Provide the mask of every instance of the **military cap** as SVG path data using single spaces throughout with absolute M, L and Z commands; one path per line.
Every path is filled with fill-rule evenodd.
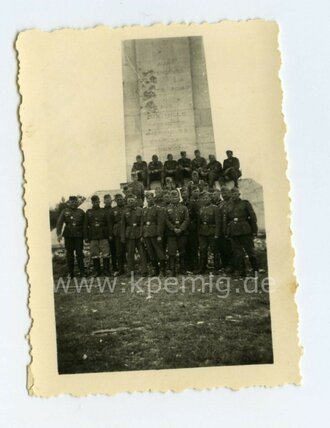
M 228 150 L 227 149 L 226 154 L 233 154 L 233 151 L 232 150 Z
M 77 196 L 70 196 L 69 199 L 69 201 L 75 202 L 79 200 L 78 199 Z
M 118 193 L 114 195 L 115 200 L 116 199 L 121 198 L 123 198 L 123 195 L 120 193 Z
M 186 151 L 180 151 L 180 155 L 183 156 L 181 155 L 186 154 Z
M 99 200 L 99 196 L 98 195 L 94 195 L 91 197 L 91 201 L 98 201 Z

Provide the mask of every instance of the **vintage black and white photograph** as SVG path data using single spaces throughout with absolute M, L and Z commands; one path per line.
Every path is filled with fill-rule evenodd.
M 273 363 L 271 324 L 267 275 L 267 251 L 262 184 L 246 173 L 250 170 L 240 159 L 240 142 L 236 142 L 234 152 L 231 146 L 232 141 L 215 141 L 213 127 L 203 37 L 174 37 L 122 41 L 123 98 L 124 106 L 126 173 L 127 181 L 108 188 L 96 188 L 91 194 L 79 189 L 79 194 L 65 195 L 50 210 L 58 366 L 59 374 L 111 371 L 161 369 Z
M 43 391 L 61 390 L 91 392 L 108 391 L 126 390 L 160 390 L 206 386 L 275 385 L 299 377 L 299 369 L 286 357 L 290 353 L 298 360 L 300 352 L 296 339 L 295 283 L 292 265 L 293 254 L 290 242 L 288 186 L 283 140 L 285 129 L 281 107 L 282 96 L 278 71 L 280 65 L 276 24 L 253 20 L 240 25 L 227 22 L 214 25 L 135 27 L 114 30 L 101 27 L 89 31 L 26 32 L 19 42 L 22 97 L 23 149 L 25 157 L 27 235 L 30 254 L 28 269 L 31 286 L 31 310 L 35 315 L 31 332 L 33 388 L 37 379 Z M 27 80 L 27 70 L 33 70 L 33 80 Z M 32 344 L 42 340 L 41 348 Z

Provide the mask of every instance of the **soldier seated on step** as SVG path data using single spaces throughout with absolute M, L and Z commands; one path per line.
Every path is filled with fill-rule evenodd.
M 228 158 L 223 161 L 223 168 L 224 172 L 223 173 L 225 181 L 234 181 L 235 187 L 238 187 L 238 180 L 241 176 L 242 174 L 240 170 L 240 163 L 238 158 L 233 156 L 233 151 L 231 150 L 227 150 L 226 153 L 227 157 Z
M 164 173 L 165 183 L 166 185 L 167 178 L 171 178 L 175 185 L 174 187 L 175 189 L 178 185 L 178 179 L 179 181 L 177 165 L 178 167 L 178 165 L 177 161 L 173 159 L 173 155 L 168 153 L 167 158 L 167 159 L 164 163 Z M 172 190 L 174 189 L 170 189 L 168 190 Z
M 136 172 L 138 175 L 138 181 L 142 182 L 145 188 L 147 185 L 147 169 L 148 169 L 146 161 L 142 160 L 142 156 L 141 155 L 137 155 L 136 158 L 136 162 L 134 162 L 132 168 L 131 173 Z
M 191 179 L 192 168 L 191 161 L 188 157 L 187 159 L 186 151 L 182 151 L 180 152 L 181 158 L 177 161 L 178 165 L 177 169 L 178 173 L 178 183 L 181 188 L 184 184 L 184 179 Z
M 160 181 L 161 185 L 163 185 L 164 181 L 164 176 L 163 165 L 161 161 L 159 161 L 158 157 L 155 153 L 152 157 L 152 161 L 148 164 L 147 177 L 147 187 L 150 191 L 150 184 L 154 181 Z

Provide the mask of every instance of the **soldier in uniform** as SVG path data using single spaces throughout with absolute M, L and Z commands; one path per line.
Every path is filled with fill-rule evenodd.
M 258 272 L 258 265 L 257 258 L 254 246 L 254 236 L 256 236 L 258 230 L 257 223 L 257 218 L 252 206 L 249 201 L 240 199 L 240 193 L 238 188 L 233 188 L 231 191 L 231 199 L 225 208 L 224 221 L 226 236 L 230 238 L 233 252 L 233 264 L 236 276 L 240 275 L 245 276 L 246 270 L 244 256 L 244 252 L 248 255 L 251 267 L 254 272 Z
M 233 180 L 235 184 L 236 187 L 238 187 L 238 182 L 239 176 L 240 178 L 242 174 L 240 170 L 240 163 L 238 158 L 233 156 L 233 152 L 232 150 L 228 150 L 226 151 L 227 159 L 225 159 L 223 163 L 223 167 L 224 173 L 223 173 L 225 181 L 228 181 Z
M 198 212 L 200 207 L 199 194 L 200 194 L 199 189 L 196 185 L 192 190 L 191 198 L 188 201 L 186 205 L 188 209 L 189 215 L 188 238 L 187 244 L 186 259 L 186 265 L 188 270 L 192 272 L 197 272 L 199 264 L 198 249 L 199 248 L 198 241 Z
M 219 268 L 218 239 L 219 237 L 221 224 L 219 208 L 211 203 L 210 193 L 204 193 L 202 200 L 203 204 L 198 213 L 198 232 L 199 238 L 200 260 L 200 268 L 199 273 L 203 274 L 206 272 L 208 256 L 208 248 L 210 247 L 214 257 L 214 270 L 218 272 Z
M 152 193 L 148 193 L 146 197 L 148 206 L 143 208 L 143 220 L 142 237 L 145 243 L 149 257 L 154 269 L 154 275 L 159 275 L 160 273 L 165 276 L 165 254 L 162 242 L 164 233 L 165 223 L 164 211 L 162 208 L 155 206 L 154 196 Z
M 186 151 L 182 151 L 180 152 L 181 158 L 177 161 L 178 165 L 178 184 L 182 187 L 184 184 L 184 179 L 186 178 L 191 179 L 191 171 L 192 173 L 191 161 L 186 155 Z
M 182 187 L 180 190 L 181 197 L 182 199 L 181 203 L 186 206 L 188 205 L 189 200 L 189 196 L 187 187 Z
M 111 222 L 113 226 L 113 239 L 115 246 L 117 259 L 117 263 L 118 269 L 115 273 L 116 276 L 122 275 L 124 274 L 125 252 L 125 244 L 123 244 L 121 239 L 122 221 L 122 217 L 125 206 L 124 197 L 120 193 L 115 195 L 116 206 L 112 208 L 111 215 Z
M 185 256 L 186 250 L 189 219 L 189 213 L 187 207 L 179 203 L 179 194 L 177 190 L 173 190 L 171 193 L 171 204 L 167 207 L 165 212 L 166 224 L 166 231 L 168 247 L 169 261 L 169 265 L 172 277 L 176 275 L 176 256 L 177 250 L 179 250 L 180 262 L 180 268 L 179 273 L 186 274 L 185 263 Z
M 138 175 L 138 180 L 143 183 L 144 187 L 148 186 L 147 185 L 147 165 L 146 161 L 143 161 L 141 155 L 137 155 L 136 158 L 136 162 L 133 164 L 131 172 L 136 172 Z
M 149 163 L 148 168 L 147 183 L 147 187 L 150 191 L 150 186 L 151 182 L 156 180 L 160 181 L 160 182 L 162 186 L 164 181 L 163 172 L 163 166 L 162 162 L 158 160 L 158 156 L 157 155 L 153 155 L 152 157 L 152 161 Z
M 200 170 L 206 167 L 206 163 L 207 165 L 205 158 L 201 156 L 200 152 L 198 149 L 194 151 L 195 157 L 192 161 L 192 171 L 197 171 L 199 175 Z
M 133 181 L 128 184 L 128 189 L 132 194 L 136 196 L 137 200 L 137 205 L 141 207 L 143 206 L 144 200 L 144 185 L 139 181 L 138 180 L 138 176 L 137 172 L 132 172 L 131 176 Z
M 155 189 L 154 200 L 156 206 L 161 207 L 163 206 L 163 191 L 161 187 L 159 186 L 158 185 Z
M 167 177 L 171 177 L 177 187 L 178 185 L 178 178 L 177 161 L 173 159 L 173 155 L 172 154 L 168 154 L 167 157 L 167 159 L 164 164 L 164 175 L 165 181 Z
M 192 188 L 196 186 L 198 186 L 199 182 L 199 174 L 197 170 L 193 170 L 192 173 L 192 180 L 190 181 L 189 182 L 187 186 L 189 197 L 190 198 L 192 194 Z
M 221 192 L 222 200 L 220 201 L 219 210 L 220 208 L 221 228 L 219 242 L 219 248 L 222 266 L 226 272 L 230 272 L 232 269 L 231 264 L 232 266 L 232 252 L 231 243 L 230 239 L 226 236 L 224 224 L 224 216 L 227 204 L 229 203 L 231 195 L 231 191 L 226 187 L 222 185 Z
M 142 221 L 143 209 L 137 205 L 137 203 L 135 195 L 128 195 L 127 202 L 127 206 L 124 210 L 122 216 L 122 222 L 121 239 L 123 244 L 126 243 L 127 253 L 128 276 L 135 272 L 135 249 L 137 249 L 140 256 L 141 270 L 142 277 L 148 275 L 147 268 L 147 264 L 145 250 L 141 240 L 142 234 Z
M 118 270 L 117 263 L 116 250 L 115 239 L 114 241 L 113 236 L 109 238 L 109 242 L 111 258 L 112 266 L 113 271 L 115 272 Z M 109 217 L 110 217 L 111 224 L 113 225 L 112 220 L 112 199 L 110 194 L 106 194 L 103 198 L 104 205 L 104 209 Z
M 109 239 L 112 239 L 112 227 L 110 217 L 104 209 L 100 207 L 100 201 L 99 196 L 93 195 L 91 199 L 92 203 L 92 208 L 86 211 L 84 226 L 84 235 L 86 242 L 90 242 L 90 256 L 93 262 L 94 276 L 101 276 L 101 258 L 103 258 L 103 270 L 104 275 L 109 276 L 110 274 L 110 257 Z
M 215 156 L 211 154 L 209 156 L 209 162 L 206 167 L 206 169 L 203 169 L 200 174 L 204 180 L 208 180 L 209 188 L 212 189 L 214 185 L 214 184 L 217 180 L 221 181 L 222 179 L 222 166 L 220 162 L 216 160 Z
M 217 206 L 220 207 L 221 203 L 221 193 L 219 189 L 214 189 L 211 193 L 211 202 L 212 204 Z
M 68 206 L 61 213 L 57 222 L 57 233 L 58 241 L 61 242 L 63 235 L 66 252 L 66 258 L 69 275 L 72 279 L 74 276 L 74 257 L 76 256 L 79 271 L 81 276 L 85 276 L 84 267 L 83 242 L 83 229 L 85 213 L 82 209 L 78 208 L 78 198 L 75 196 L 69 196 Z M 63 224 L 65 227 L 62 235 Z

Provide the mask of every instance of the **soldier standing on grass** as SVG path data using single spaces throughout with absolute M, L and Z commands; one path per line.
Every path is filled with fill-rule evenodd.
M 123 195 L 119 193 L 115 195 L 116 206 L 112 208 L 111 215 L 111 220 L 113 227 L 113 240 L 115 245 L 117 261 L 118 271 L 114 273 L 117 276 L 124 274 L 125 250 L 125 244 L 122 243 L 121 237 L 122 221 L 122 217 L 125 205 Z
M 244 256 L 244 252 L 248 255 L 251 267 L 254 272 L 258 272 L 258 265 L 257 258 L 254 246 L 254 236 L 256 236 L 258 229 L 256 215 L 249 201 L 240 199 L 240 193 L 238 188 L 233 188 L 231 191 L 231 198 L 224 210 L 224 217 L 226 236 L 230 238 L 233 252 L 233 264 L 235 271 L 235 276 L 246 276 L 246 270 Z
M 186 273 L 185 264 L 185 260 L 189 219 L 189 213 L 187 207 L 179 203 L 179 194 L 177 190 L 173 190 L 171 193 L 171 204 L 165 208 L 166 227 L 167 227 L 166 231 L 169 257 L 169 265 L 172 277 L 176 275 L 176 256 L 177 250 L 179 250 L 180 264 L 180 268 L 179 273 L 185 275 Z
M 142 234 L 142 217 L 143 211 L 141 207 L 137 206 L 137 203 L 135 195 L 128 195 L 127 200 L 127 205 L 124 210 L 122 215 L 121 238 L 122 244 L 126 243 L 127 255 L 128 275 L 135 274 L 135 249 L 137 249 L 140 257 L 141 271 L 142 276 L 146 276 L 148 275 L 145 249 L 141 240 Z
M 186 260 L 186 265 L 188 270 L 194 272 L 198 271 L 199 262 L 198 251 L 199 247 L 198 242 L 198 212 L 200 207 L 199 194 L 199 189 L 196 185 L 192 190 L 191 198 L 189 200 L 186 205 L 188 209 L 190 222 L 189 220 L 187 243 Z
M 64 239 L 66 252 L 66 258 L 69 276 L 70 278 L 74 278 L 74 260 L 75 254 L 77 260 L 80 276 L 85 276 L 84 267 L 83 242 L 83 229 L 85 214 L 83 210 L 78 207 L 78 198 L 75 196 L 69 196 L 68 207 L 63 210 L 60 215 L 57 222 L 57 233 L 58 241 L 61 242 L 63 235 Z M 65 225 L 64 231 L 62 232 L 63 225 Z
M 231 195 L 231 191 L 227 187 L 223 186 L 221 189 L 221 193 L 222 199 L 219 206 L 220 209 L 221 227 L 219 242 L 219 248 L 222 265 L 225 271 L 229 273 L 232 269 L 231 264 L 232 266 L 232 252 L 231 243 L 230 239 L 226 236 L 224 224 L 224 216 L 227 204 L 229 203 Z
M 100 207 L 100 197 L 94 194 L 91 199 L 92 203 L 92 208 L 86 211 L 84 226 L 84 235 L 86 242 L 90 242 L 90 256 L 93 262 L 94 271 L 93 276 L 96 277 L 101 276 L 101 257 L 103 260 L 103 273 L 106 277 L 110 275 L 110 256 L 109 239 L 112 239 L 112 226 L 110 217 L 105 209 Z
M 202 198 L 203 205 L 198 212 L 198 233 L 199 237 L 200 259 L 200 268 L 199 273 L 203 274 L 206 272 L 208 256 L 208 248 L 210 248 L 214 258 L 214 269 L 217 273 L 219 269 L 219 258 L 218 241 L 220 233 L 221 221 L 219 208 L 216 206 L 211 204 L 211 198 L 209 193 L 205 193 Z
M 112 236 L 112 238 L 109 238 L 110 253 L 111 255 L 112 269 L 114 273 L 118 270 L 117 261 L 116 250 L 115 241 Z M 106 194 L 103 198 L 104 204 L 104 209 L 109 217 L 110 217 L 111 223 L 113 226 L 112 219 L 112 198 L 110 194 Z
M 148 193 L 146 197 L 148 206 L 143 209 L 143 221 L 142 236 L 146 246 L 149 257 L 154 269 L 154 275 L 158 276 L 160 273 L 165 276 L 165 254 L 162 241 L 163 237 L 165 224 L 164 211 L 163 209 L 155 205 L 154 196 L 152 193 Z

